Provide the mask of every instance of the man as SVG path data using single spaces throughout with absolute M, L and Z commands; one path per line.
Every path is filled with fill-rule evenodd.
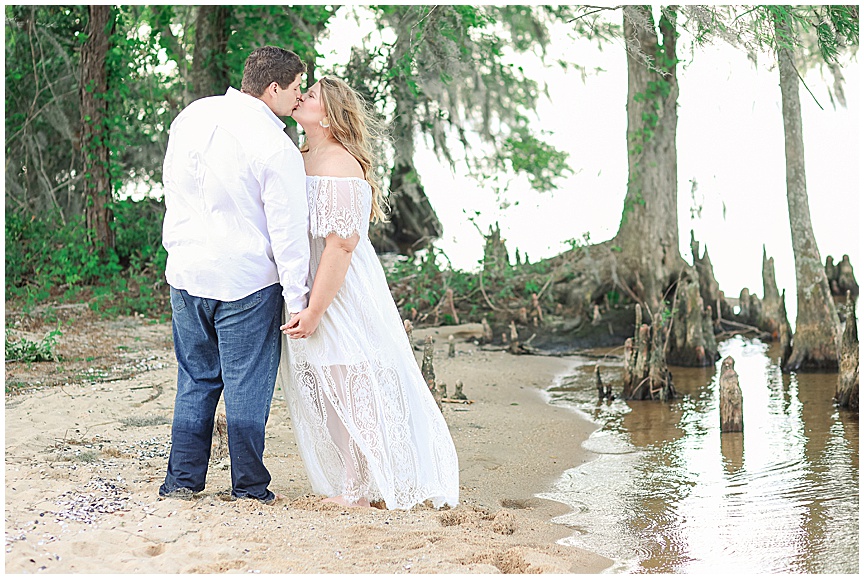
M 178 365 L 178 380 L 167 474 L 158 494 L 163 497 L 188 499 L 205 488 L 216 405 L 224 393 L 233 488 L 219 495 L 224 499 L 251 498 L 271 505 L 276 496 L 268 488 L 271 478 L 263 463 L 264 437 L 280 356 L 280 324 L 283 301 L 291 313 L 305 308 L 309 257 L 308 218 L 303 161 L 298 149 L 283 130 L 286 125 L 277 117 L 291 115 L 300 97 L 301 74 L 306 68 L 295 53 L 269 45 L 253 51 L 246 61 L 240 92 L 230 87 L 225 95 L 203 98 L 187 106 L 172 123 L 163 172 L 166 209 L 162 242 L 168 253 L 166 277 L 170 287 L 174 344 Z

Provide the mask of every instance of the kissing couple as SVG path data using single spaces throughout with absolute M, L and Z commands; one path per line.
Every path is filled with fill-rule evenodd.
M 285 395 L 299 449 L 313 492 L 343 506 L 366 506 L 383 503 L 387 509 L 408 509 L 429 499 L 437 507 L 458 504 L 458 459 L 448 428 L 422 376 L 368 233 L 371 221 L 385 218 L 375 155 L 381 136 L 376 118 L 354 89 L 338 78 L 322 78 L 302 93 L 300 87 L 305 65 L 292 51 L 267 45 L 252 52 L 245 63 L 241 88 L 192 102 L 172 122 L 162 173 L 166 208 L 163 230 L 178 376 L 167 473 L 158 495 L 189 500 L 204 490 L 217 403 L 224 395 L 232 488 L 216 494 L 225 500 L 254 499 L 271 505 L 279 498 L 268 488 L 272 479 L 263 461 L 265 429 L 277 379 Z M 303 128 L 304 140 L 300 150 L 287 135 L 280 117 L 290 116 Z

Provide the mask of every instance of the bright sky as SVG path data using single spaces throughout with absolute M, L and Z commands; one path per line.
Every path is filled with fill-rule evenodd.
M 761 263 L 763 243 L 775 261 L 778 286 L 786 289 L 790 319 L 795 317 L 795 275 L 785 191 L 785 164 L 779 81 L 772 57 L 766 54 L 755 67 L 742 52 L 720 43 L 700 51 L 679 66 L 678 174 L 679 228 L 682 256 L 690 263 L 689 232 L 693 228 L 703 247 L 707 245 L 721 289 L 735 298 L 743 286 L 762 296 Z M 439 244 L 457 268 L 474 269 L 482 255 L 482 238 L 467 217 L 480 210 L 476 221 L 485 230 L 497 220 L 512 256 L 516 248 L 534 259 L 552 256 L 565 248 L 563 241 L 589 233 L 593 243 L 609 239 L 616 233 L 623 205 L 627 178 L 626 139 L 626 58 L 621 44 L 608 44 L 602 52 L 589 42 L 568 40 L 561 30 L 554 31 L 553 50 L 576 59 L 588 69 L 603 68 L 583 81 L 578 73 L 563 73 L 556 64 L 536 74 L 549 84 L 550 99 L 542 98 L 537 108 L 537 129 L 550 132 L 550 142 L 569 153 L 574 175 L 560 180 L 558 192 L 541 194 L 531 191 L 526 179 L 513 179 L 505 197 L 511 206 L 501 209 L 492 191 L 482 188 L 459 166 L 455 175 L 427 148 L 419 147 L 415 159 L 425 190 L 445 229 Z M 826 86 L 831 82 L 813 70 L 804 77 L 824 110 L 820 109 L 806 90 L 801 90 L 808 191 L 814 232 L 823 259 L 832 254 L 837 262 L 848 253 L 860 283 L 864 278 L 860 244 L 859 67 L 855 61 L 844 69 L 847 108 L 832 107 Z M 365 30 L 342 9 L 330 28 L 330 37 L 318 48 L 325 57 L 321 65 L 346 63 L 352 44 L 359 42 Z M 692 180 L 697 183 L 695 199 L 703 208 L 700 216 L 691 220 Z M 688 59 L 691 53 L 679 48 L 679 58 Z

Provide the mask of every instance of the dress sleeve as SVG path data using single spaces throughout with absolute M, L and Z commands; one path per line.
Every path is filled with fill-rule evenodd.
M 334 232 L 344 240 L 356 233 L 364 236 L 368 230 L 371 207 L 371 192 L 367 183 L 359 179 L 343 179 L 323 177 L 319 180 L 313 197 L 314 211 L 311 219 L 310 230 L 313 238 L 323 238 Z

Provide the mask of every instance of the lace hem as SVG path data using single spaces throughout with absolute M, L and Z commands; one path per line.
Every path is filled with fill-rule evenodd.
M 367 234 L 371 209 L 371 188 L 365 180 L 354 178 L 310 177 L 316 181 L 309 187 L 310 223 L 310 231 L 313 238 L 323 238 L 333 233 L 344 239 L 351 237 L 355 232 L 361 235 Z

